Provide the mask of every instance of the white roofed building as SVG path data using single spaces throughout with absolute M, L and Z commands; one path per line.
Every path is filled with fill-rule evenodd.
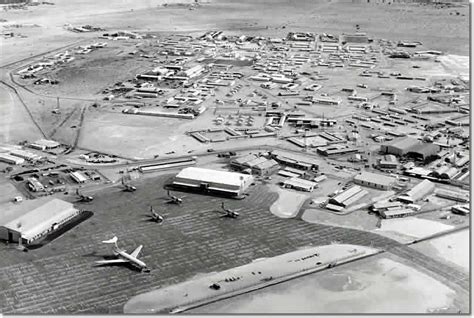
M 60 143 L 57 142 L 53 140 L 44 139 L 40 139 L 29 145 L 33 148 L 43 150 L 48 149 L 52 149 L 56 148 L 60 146 Z
M 251 175 L 226 171 L 193 167 L 189 167 L 182 170 L 176 176 L 172 184 L 175 186 L 191 189 L 204 192 L 212 192 L 234 196 L 241 196 L 248 188 L 254 180 L 254 179 Z
M 359 186 L 355 185 L 350 187 L 342 192 L 331 198 L 330 197 L 329 203 L 334 205 L 338 205 L 343 207 L 347 207 L 353 204 L 359 200 L 363 197 L 369 193 L 367 192 L 369 191 L 361 189 Z
M 4 153 L 0 153 L 0 162 L 4 162 L 10 164 L 18 165 L 23 164 L 25 160 L 22 158 L 14 156 Z
M 399 196 L 398 199 L 403 202 L 412 203 L 422 199 L 432 192 L 433 192 L 435 188 L 435 184 L 426 179 L 419 183 L 407 192 L 406 193 Z
M 27 244 L 39 239 L 53 231 L 60 225 L 70 220 L 79 214 L 78 210 L 74 208 L 73 204 L 59 199 L 52 199 L 52 200 L 26 213 L 11 219 L 2 225 L 0 227 L 0 239 L 11 242 L 18 242 L 21 240 L 22 243 Z
M 83 183 L 89 179 L 82 173 L 78 171 L 74 171 L 76 172 L 71 172 L 70 175 L 73 180 L 78 183 Z
M 283 184 L 285 188 L 291 188 L 302 191 L 311 192 L 316 188 L 317 188 L 318 184 L 315 182 L 310 181 L 296 177 L 294 177 L 284 181 Z
M 387 190 L 393 185 L 396 180 L 394 178 L 380 174 L 373 173 L 365 171 L 354 177 L 354 183 L 364 186 L 371 187 L 376 189 Z

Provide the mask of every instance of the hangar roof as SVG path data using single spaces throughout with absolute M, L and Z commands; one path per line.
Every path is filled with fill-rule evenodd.
M 22 237 L 27 239 L 32 238 L 38 234 L 39 234 L 51 227 L 54 223 L 58 223 L 77 211 L 74 207 L 73 204 L 59 199 L 52 199 L 52 200 L 24 214 L 17 217 L 2 226 L 21 233 Z
M 420 144 L 420 140 L 419 142 L 417 139 L 409 137 L 404 138 L 399 140 L 397 140 L 389 144 L 392 148 L 393 147 L 407 151 L 411 149 L 413 147 Z
M 239 186 L 244 182 L 250 181 L 252 178 L 252 176 L 240 173 L 209 169 L 193 167 L 187 167 L 180 171 L 176 177 L 177 178 L 197 180 L 204 182 L 226 184 L 230 185 Z

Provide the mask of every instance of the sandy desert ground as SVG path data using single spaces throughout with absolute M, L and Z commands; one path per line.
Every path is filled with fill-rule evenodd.
M 452 303 L 453 292 L 447 287 L 430 277 L 410 267 L 387 258 L 376 257 L 353 264 L 339 267 L 332 270 L 313 274 L 261 290 L 252 294 L 238 296 L 230 300 L 223 301 L 192 310 L 191 313 L 204 313 L 208 312 L 240 314 L 247 313 L 349 313 L 392 313 L 396 312 L 417 313 L 425 313 L 436 308 L 449 307 Z
M 465 271 L 468 272 L 470 268 L 470 254 L 465 252 L 470 250 L 470 243 L 469 230 L 466 229 L 462 231 L 421 243 L 415 245 L 414 248 L 430 256 L 437 257 L 454 264 L 461 268 Z
M 289 30 L 333 33 L 354 32 L 356 23 L 373 37 L 423 42 L 423 48 L 441 50 L 447 53 L 436 67 L 427 69 L 427 76 L 447 74 L 466 76 L 468 72 L 469 33 L 468 8 L 438 9 L 432 6 L 367 3 L 354 3 L 350 1 L 270 0 L 250 1 L 213 0 L 192 11 L 184 6 L 162 7 L 163 3 L 192 2 L 185 0 L 123 0 L 110 2 L 86 0 L 56 0 L 54 6 L 38 6 L 25 11 L 0 11 L 1 28 L 28 36 L 23 38 L 2 39 L 0 66 L 81 41 L 91 41 L 98 34 L 76 34 L 63 29 L 64 24 L 90 24 L 112 30 L 118 29 L 152 31 L 167 33 L 178 32 L 197 35 L 209 30 L 223 29 L 228 33 L 284 36 Z M 454 293 L 445 285 L 409 266 L 387 258 L 378 258 L 353 266 L 347 266 L 302 278 L 256 293 L 242 296 L 196 309 L 193 313 L 321 312 L 346 313 L 354 312 L 381 313 L 405 311 L 423 313 L 427 311 L 452 306 Z M 118 113 L 87 111 L 78 143 L 80 147 L 108 152 L 134 158 L 150 158 L 156 153 L 174 151 L 178 154 L 185 154 L 190 150 L 205 151 L 208 145 L 203 145 L 183 133 L 209 120 L 208 114 L 192 122 L 144 117 L 140 119 Z M 348 227 L 370 230 L 405 242 L 451 228 L 447 224 L 418 218 L 383 221 L 379 230 L 374 216 L 355 213 L 346 219 Z M 32 140 L 41 138 L 42 134 L 16 96 L 7 88 L 0 86 L 0 142 L 17 142 L 25 139 Z M 46 112 L 38 107 L 37 96 L 26 96 L 27 102 L 35 105 L 33 113 L 53 138 L 66 143 L 73 143 L 77 136 L 73 126 L 77 125 L 81 108 L 91 102 L 64 101 L 64 116 L 69 116 L 59 128 L 55 126 L 64 119 L 49 116 L 53 101 L 49 99 Z M 418 249 L 424 253 L 455 264 L 467 270 L 468 230 L 419 245 Z M 269 210 L 283 219 L 294 216 L 307 197 L 303 194 L 278 189 L 279 198 Z M 337 224 L 336 216 L 309 210 L 302 217 L 308 223 Z M 120 77 L 108 72 L 106 76 L 97 76 L 97 81 L 110 79 L 111 84 Z M 11 198 L 14 193 L 12 187 L 0 184 Z M 81 95 L 82 86 L 77 86 L 72 93 Z M 235 142 L 236 147 L 250 144 Z M 23 24 L 18 29 L 11 24 Z
M 285 31 L 283 28 L 298 31 L 321 31 L 330 33 L 354 32 L 356 23 L 361 26 L 361 30 L 381 38 L 412 40 L 419 40 L 427 47 L 441 50 L 454 54 L 467 55 L 469 51 L 468 8 L 438 9 L 431 6 L 394 4 L 390 5 L 371 3 L 354 3 L 350 1 L 299 1 L 271 0 L 249 1 L 214 0 L 195 10 L 189 10 L 184 7 L 161 7 L 165 3 L 189 3 L 189 0 L 129 0 L 108 2 L 106 6 L 103 1 L 82 0 L 66 1 L 55 1 L 56 5 L 34 7 L 27 11 L 16 11 L 0 12 L 0 18 L 7 20 L 3 25 L 16 24 L 36 24 L 41 27 L 25 27 L 14 30 L 29 37 L 4 40 L 2 65 L 28 56 L 76 41 L 88 35 L 70 33 L 62 28 L 65 23 L 98 25 L 110 29 L 124 29 L 187 32 L 202 32 L 214 29 L 228 30 L 239 33 L 256 33 L 264 35 L 275 35 Z

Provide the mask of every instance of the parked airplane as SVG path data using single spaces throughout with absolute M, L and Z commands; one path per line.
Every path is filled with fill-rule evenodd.
M 153 207 L 154 206 L 150 206 L 150 212 L 151 214 L 149 215 L 152 220 L 158 223 L 162 223 L 164 220 L 164 218 L 162 216 L 155 212 L 155 211 Z
M 224 203 L 223 201 L 221 206 L 223 210 L 224 211 L 216 211 L 223 214 L 220 216 L 222 217 L 237 218 L 239 215 L 238 210 L 233 210 L 226 208 Z
M 178 197 L 170 194 L 170 192 L 168 189 L 167 194 L 169 199 L 168 203 L 178 204 L 178 205 L 183 203 L 183 200 L 181 200 L 185 197 Z
M 125 183 L 125 181 L 123 177 L 122 176 L 121 182 L 124 187 L 124 191 L 131 192 L 133 192 L 137 190 L 137 188 L 135 186 Z
M 150 272 L 150 270 L 145 263 L 137 258 L 142 249 L 143 245 L 138 246 L 133 252 L 129 254 L 124 250 L 119 248 L 117 244 L 118 239 L 115 235 L 112 239 L 104 241 L 101 243 L 110 244 L 115 244 L 114 251 L 114 255 L 117 256 L 117 259 L 106 260 L 96 261 L 96 265 L 104 265 L 117 264 L 128 263 L 138 268 L 142 271 L 146 272 Z
M 84 202 L 91 202 L 94 198 L 91 196 L 87 196 L 80 193 L 78 188 L 77 187 L 76 192 L 77 196 L 79 196 L 79 201 Z

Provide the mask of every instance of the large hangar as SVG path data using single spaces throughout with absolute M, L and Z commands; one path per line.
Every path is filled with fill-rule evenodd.
M 52 200 L 28 212 L 9 220 L 6 224 L 0 226 L 0 239 L 10 242 L 19 242 L 21 239 L 21 243 L 28 244 L 43 237 L 53 231 L 59 226 L 72 219 L 79 214 L 78 210 L 74 208 L 73 204 L 59 199 L 52 199 Z
M 172 184 L 175 186 L 187 188 L 204 192 L 214 192 L 220 194 L 224 194 L 232 196 L 242 196 L 254 180 L 254 178 L 250 175 L 226 171 L 192 167 L 187 167 L 177 174 Z

